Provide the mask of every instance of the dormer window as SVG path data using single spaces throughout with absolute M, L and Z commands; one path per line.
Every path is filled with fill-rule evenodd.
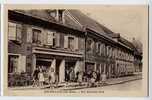
M 64 23 L 64 15 L 63 14 L 64 10 L 62 9 L 58 9 L 60 10 L 50 10 L 49 13 L 50 11 L 50 16 L 54 17 L 58 22 Z
M 51 17 L 52 15 L 52 17 L 56 18 L 57 14 L 57 11 L 55 10 L 50 10 L 49 13 Z

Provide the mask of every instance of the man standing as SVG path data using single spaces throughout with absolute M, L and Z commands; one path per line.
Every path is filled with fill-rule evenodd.
M 38 84 L 39 82 L 39 77 L 38 79 L 39 72 L 40 72 L 38 67 L 37 66 L 33 74 L 33 81 L 34 79 L 33 87 L 40 85 Z

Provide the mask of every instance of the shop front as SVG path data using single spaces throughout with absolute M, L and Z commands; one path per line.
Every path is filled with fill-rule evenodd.
M 62 83 L 63 82 L 70 81 L 74 82 L 76 77 L 76 73 L 83 70 L 83 65 L 82 58 L 78 57 L 71 57 L 55 55 L 38 54 L 35 54 L 35 58 L 33 58 L 35 62 L 33 62 L 33 68 L 34 66 L 33 70 L 34 69 L 37 67 L 43 70 L 44 75 L 46 82 L 50 81 L 51 78 L 51 82 L 55 83 L 56 82 Z

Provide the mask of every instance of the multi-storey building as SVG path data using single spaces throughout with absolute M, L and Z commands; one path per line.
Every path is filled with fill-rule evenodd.
M 62 23 L 64 23 L 62 19 L 60 19 L 60 15 L 56 16 L 59 18 L 55 19 L 54 20 L 53 14 L 58 14 L 62 14 L 62 12 L 54 10 L 55 11 L 37 11 L 33 10 L 35 11 L 9 11 L 8 36 L 9 41 L 8 50 L 9 61 L 8 66 L 8 73 L 12 73 L 17 72 L 17 73 L 26 72 L 30 74 L 32 74 L 32 73 L 37 66 L 41 67 L 46 71 L 51 71 L 49 72 L 57 76 L 58 76 L 58 81 L 63 82 L 65 78 L 65 69 L 68 69 L 72 67 L 76 70 L 74 71 L 81 70 L 82 67 L 83 69 L 84 45 L 84 38 L 83 31 L 78 29 L 70 28 L 70 26 L 63 25 Z M 49 16 L 49 14 L 52 14 L 52 16 Z
M 36 67 L 40 67 L 47 73 L 54 75 L 55 79 L 61 82 L 65 82 L 65 70 L 74 69 L 75 75 L 79 71 L 87 72 L 90 71 L 99 71 L 101 74 L 104 73 L 106 74 L 108 78 L 114 77 L 118 77 L 123 75 L 127 75 L 134 72 L 134 47 L 131 43 L 120 36 L 120 35 L 113 32 L 87 16 L 77 10 L 70 10 L 61 9 L 57 10 L 9 10 L 8 15 L 8 75 L 12 75 L 14 73 L 18 73 L 25 72 L 31 75 Z
M 134 74 L 133 73 L 135 69 L 134 68 L 134 48 L 133 44 L 122 37 L 121 38 L 120 34 L 113 34 L 112 38 L 113 37 L 116 41 L 117 39 L 117 50 L 116 57 L 115 61 L 116 61 L 115 65 L 117 69 L 116 72 L 117 70 L 117 75 L 115 76 L 121 76 L 130 74 Z

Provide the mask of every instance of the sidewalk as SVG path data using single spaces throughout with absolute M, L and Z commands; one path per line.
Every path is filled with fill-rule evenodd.
M 121 77 L 119 78 L 115 78 L 107 79 L 106 84 L 105 84 L 101 86 L 106 86 L 111 85 L 120 84 L 131 81 L 142 79 L 142 74 L 136 74 L 132 76 Z M 51 89 L 64 89 L 62 90 L 74 89 L 85 88 L 89 88 L 91 87 L 87 87 L 87 83 L 85 82 L 84 81 L 80 87 L 79 83 L 67 83 L 69 84 L 64 83 L 58 84 L 58 86 Z M 50 89 L 52 88 L 48 85 L 46 85 L 42 88 L 30 86 L 18 87 L 11 87 L 10 89 L 14 90 L 18 90 L 31 89 L 45 89 L 50 88 Z
M 140 74 L 132 76 L 130 76 L 117 78 L 108 79 L 107 82 L 108 85 L 119 84 L 126 82 L 135 80 L 142 79 L 142 75 Z
M 122 84 L 126 82 L 138 80 L 142 79 L 142 74 L 137 74 L 133 76 L 128 76 L 124 77 L 116 78 L 107 79 L 106 84 L 100 86 L 106 86 L 111 85 Z M 74 86 L 69 86 L 65 88 L 66 87 L 61 88 L 64 90 L 68 90 L 81 89 L 86 88 L 90 88 L 92 87 L 87 87 L 87 84 L 86 86 L 87 83 L 83 83 L 83 85 L 81 86 L 76 86 L 72 85 Z M 77 84 L 78 84 L 78 83 L 77 82 Z M 100 84 L 100 83 L 99 82 L 99 84 Z

